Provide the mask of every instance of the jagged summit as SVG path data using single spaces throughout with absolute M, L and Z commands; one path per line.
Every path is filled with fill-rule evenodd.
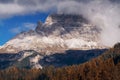
M 104 48 L 105 46 L 101 44 L 100 39 L 100 33 L 101 29 L 89 23 L 89 21 L 80 15 L 75 15 L 57 14 L 53 14 L 49 16 L 48 16 L 45 22 L 46 23 L 43 23 L 39 21 L 37 26 L 35 30 L 33 31 L 24 32 L 17 35 L 16 37 L 9 41 L 4 45 L 0 48 L 0 52 L 18 52 L 24 50 L 33 50 L 44 53 L 45 54 L 49 54 L 53 53 L 57 51 L 64 51 L 70 49 L 77 49 L 84 50 L 89 49 Z
M 49 16 L 48 17 L 46 20 L 45 24 L 51 25 L 53 23 L 59 23 L 64 25 L 65 23 L 70 24 L 80 23 L 85 22 L 83 23 L 87 22 L 85 23 L 89 22 L 84 18 L 82 18 L 84 17 L 80 15 L 76 15 L 66 14 L 68 15 L 64 14 L 53 14 Z M 74 21 L 74 23 L 70 23 L 73 22 Z
M 74 29 L 76 29 L 84 25 L 84 24 L 88 24 L 88 21 L 80 15 L 72 15 L 58 14 L 53 14 L 49 16 L 48 16 L 44 24 L 43 25 L 40 21 L 38 24 L 37 29 L 36 27 L 36 32 L 44 34 L 43 33 L 46 35 L 53 34 L 55 31 L 55 35 L 58 34 L 58 35 L 56 36 L 61 35 L 65 33 L 67 33 L 73 30 Z

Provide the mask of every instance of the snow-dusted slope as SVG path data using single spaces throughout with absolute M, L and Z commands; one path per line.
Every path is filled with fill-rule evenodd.
M 2 47 L 0 50 L 0 52 L 18 52 L 24 50 L 34 50 L 40 52 L 41 52 L 48 55 L 55 52 L 58 52 L 70 49 L 79 49 L 84 50 L 89 49 L 104 48 L 104 45 L 101 44 L 100 39 L 100 29 L 97 27 L 89 23 L 89 21 L 88 21 L 81 16 L 79 15 L 69 15 L 57 14 L 53 14 L 55 15 L 51 15 L 47 18 L 45 23 L 38 22 L 38 24 L 35 30 L 36 31 L 32 31 L 26 32 L 21 33 L 11 40 L 9 41 L 4 45 Z

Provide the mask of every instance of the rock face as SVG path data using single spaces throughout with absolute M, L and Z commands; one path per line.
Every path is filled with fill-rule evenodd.
M 41 69 L 48 66 L 52 65 L 56 67 L 71 66 L 69 65 L 77 64 L 81 64 L 90 60 L 94 58 L 99 56 L 100 55 L 107 50 L 103 49 L 95 49 L 93 50 L 68 50 L 63 53 L 57 53 L 50 55 L 42 55 L 42 54 L 37 52 L 33 50 L 27 50 L 21 51 L 15 54 L 4 54 L 6 53 L 0 54 L 0 69 L 4 69 L 15 66 L 15 67 L 20 68 L 24 68 L 28 69 L 35 68 L 39 69 L 39 68 Z
M 38 22 L 38 24 L 35 30 L 33 31 L 31 30 L 27 32 L 23 32 L 19 34 L 14 38 L 9 41 L 1 47 L 0 48 L 0 52 L 5 52 L 9 53 L 13 52 L 16 53 L 23 50 L 34 50 L 43 54 L 49 55 L 50 54 L 57 52 L 62 52 L 66 50 L 72 49 L 74 50 L 78 49 L 81 50 L 96 49 L 100 49 L 105 47 L 105 46 L 101 44 L 100 39 L 100 35 L 101 29 L 89 23 L 90 22 L 81 16 L 79 15 L 70 15 L 58 14 L 54 14 L 49 16 L 48 17 L 45 22 L 45 23 Z
M 44 56 L 39 53 L 33 50 L 23 50 L 25 51 L 21 51 L 15 54 L 4 54 L 6 53 L 0 54 L 0 69 L 4 69 L 12 66 L 15 66 L 19 68 L 28 68 L 26 69 L 34 68 L 38 68 L 36 69 L 41 68 L 43 67 L 39 64 L 39 59 L 40 61 L 43 57 Z

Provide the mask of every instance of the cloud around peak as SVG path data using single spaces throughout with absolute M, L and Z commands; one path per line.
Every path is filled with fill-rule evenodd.
M 101 2 L 103 3 L 114 2 L 111 0 L 112 1 L 108 0 L 0 0 L 0 18 L 4 18 L 16 15 L 21 15 L 34 13 L 38 12 L 42 12 L 55 11 L 59 13 L 70 13 L 74 14 L 72 13 L 79 14 L 81 11 L 82 13 L 82 10 L 91 6 L 92 6 L 92 3 L 94 3 L 93 5 L 97 6 L 96 7 L 100 5 L 95 5 Z M 114 0 L 117 2 L 120 0 Z
M 35 29 L 37 25 L 34 23 L 24 23 L 22 24 L 20 25 L 22 26 L 15 27 L 11 29 L 10 28 L 10 32 L 17 34 L 23 31 L 34 30 Z

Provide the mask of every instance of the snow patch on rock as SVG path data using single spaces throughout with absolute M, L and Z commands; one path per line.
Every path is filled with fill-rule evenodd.
M 40 69 L 38 68 L 42 69 L 42 67 L 39 63 L 39 60 L 43 58 L 44 57 L 39 56 L 41 55 L 36 55 L 38 56 L 32 57 L 30 59 L 30 63 L 32 66 L 32 68 L 35 68 Z
M 17 60 L 20 61 L 21 61 L 25 58 L 33 54 L 32 52 L 25 52 L 21 58 Z

